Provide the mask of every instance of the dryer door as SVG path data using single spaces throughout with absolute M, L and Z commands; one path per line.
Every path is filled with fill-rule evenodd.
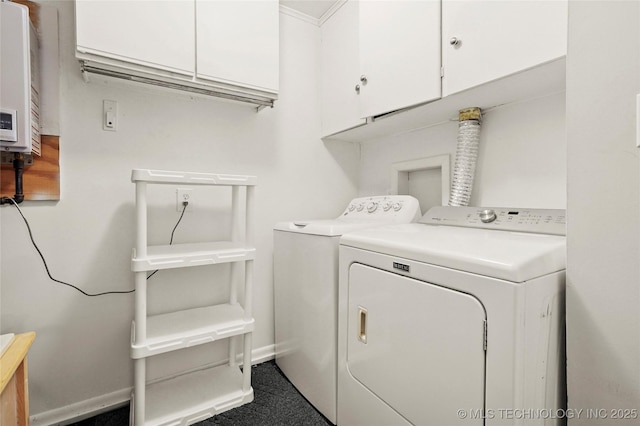
M 360 264 L 352 264 L 349 273 L 349 282 L 347 362 L 349 371 L 354 378 L 411 423 L 418 425 L 483 425 L 483 418 L 462 418 L 458 411 L 480 413 L 484 406 L 485 384 L 485 355 L 484 334 L 486 315 L 482 304 L 473 296 Z

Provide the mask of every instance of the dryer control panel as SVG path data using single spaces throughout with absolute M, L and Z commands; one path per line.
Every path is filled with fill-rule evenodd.
M 420 223 L 435 225 L 442 225 L 521 232 L 557 235 L 566 235 L 566 211 L 562 209 L 545 209 L 469 207 L 436 206 L 432 208 L 420 219 Z

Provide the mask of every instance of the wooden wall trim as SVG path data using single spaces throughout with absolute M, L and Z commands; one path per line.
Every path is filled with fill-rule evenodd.
M 42 153 L 40 157 L 34 156 L 34 163 L 30 166 L 25 166 L 23 176 L 23 191 L 25 195 L 25 200 L 60 200 L 60 178 L 59 155 L 59 136 L 41 135 Z M 15 193 L 15 179 L 13 166 L 8 164 L 3 164 L 0 168 L 0 192 L 1 196 L 13 197 Z

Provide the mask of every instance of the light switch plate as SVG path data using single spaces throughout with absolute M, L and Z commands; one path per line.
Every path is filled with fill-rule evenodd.
M 103 130 L 112 131 L 117 131 L 117 121 L 118 117 L 117 110 L 117 102 L 112 100 L 103 100 Z

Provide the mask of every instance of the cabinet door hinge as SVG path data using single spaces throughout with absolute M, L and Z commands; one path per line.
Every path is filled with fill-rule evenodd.
M 444 68 L 445 67 L 441 66 L 440 71 L 440 77 L 443 78 L 444 76 Z
M 487 333 L 488 335 L 487 328 L 487 322 L 488 321 L 484 320 L 483 333 L 483 350 L 486 351 L 487 349 Z

